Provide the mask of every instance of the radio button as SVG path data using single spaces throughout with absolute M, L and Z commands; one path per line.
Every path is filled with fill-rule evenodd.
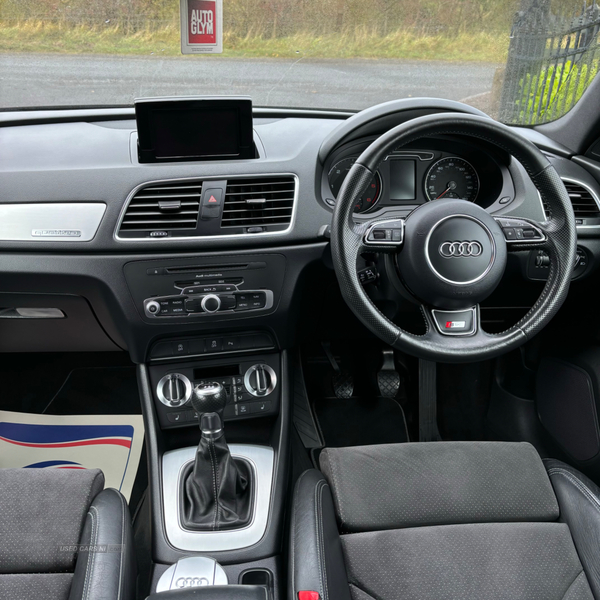
M 231 310 L 236 308 L 236 296 L 232 295 L 220 295 L 221 303 L 221 310 Z

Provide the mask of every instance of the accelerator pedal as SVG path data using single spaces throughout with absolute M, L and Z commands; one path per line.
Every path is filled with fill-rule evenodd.
M 384 349 L 382 352 L 383 361 L 381 369 L 377 374 L 377 382 L 380 396 L 386 398 L 395 399 L 397 396 L 400 389 L 401 380 L 399 374 L 396 370 L 394 358 L 394 353 L 392 349 Z

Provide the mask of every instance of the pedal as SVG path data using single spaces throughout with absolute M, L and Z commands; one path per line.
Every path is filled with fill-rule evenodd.
M 382 351 L 383 359 L 383 363 L 381 368 L 377 375 L 377 380 L 380 396 L 382 397 L 394 399 L 399 393 L 401 381 L 399 373 L 396 371 L 394 359 L 394 352 L 390 349 L 386 349 Z
M 333 370 L 332 381 L 332 386 L 336 397 L 342 399 L 347 399 L 351 398 L 354 392 L 354 381 L 351 373 L 345 370 L 341 369 L 338 363 L 332 353 L 330 345 L 328 342 L 323 342 L 322 346 Z

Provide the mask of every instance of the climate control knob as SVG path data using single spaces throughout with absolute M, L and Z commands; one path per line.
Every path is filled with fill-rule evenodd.
M 169 407 L 179 407 L 184 405 L 190 400 L 192 393 L 192 386 L 190 381 L 186 376 L 179 373 L 169 373 L 160 379 L 156 389 L 157 396 L 161 403 Z
M 201 306 L 202 310 L 208 313 L 215 313 L 220 309 L 221 305 L 221 300 L 218 295 L 210 294 L 203 297 L 201 302 Z
M 268 395 L 273 392 L 277 384 L 277 377 L 275 372 L 269 365 L 263 364 L 256 364 L 249 368 L 246 373 L 244 379 L 245 386 L 249 393 L 257 397 L 263 397 Z

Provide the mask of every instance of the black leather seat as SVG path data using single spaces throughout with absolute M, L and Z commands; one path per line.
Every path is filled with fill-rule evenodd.
M 130 600 L 134 598 L 136 570 L 129 512 L 125 499 L 117 490 L 104 488 L 104 476 L 100 470 L 40 469 L 0 469 L 0 598 L 14 600 Z
M 293 505 L 289 586 L 289 600 L 312 596 L 299 592 L 316 591 L 322 600 L 439 600 L 480 599 L 591 600 L 600 598 L 600 489 L 587 478 L 559 460 L 542 461 L 533 447 L 527 443 L 463 442 L 440 442 L 325 449 L 320 458 L 321 470 L 306 470 L 297 483 Z

